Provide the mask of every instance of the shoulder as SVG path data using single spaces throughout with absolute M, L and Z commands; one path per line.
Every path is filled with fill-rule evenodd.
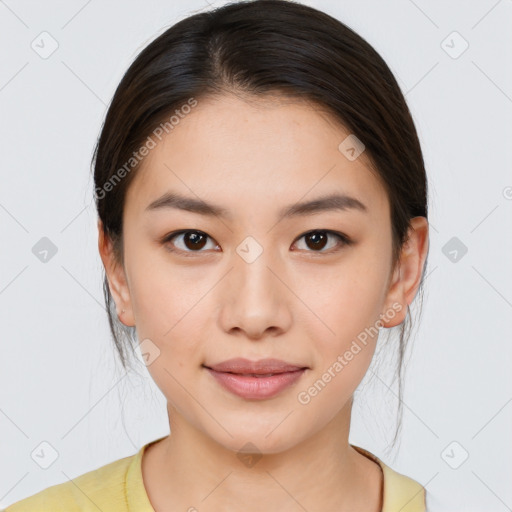
M 412 478 L 396 471 L 381 461 L 381 466 L 383 470 L 385 485 L 384 483 L 383 512 L 399 510 L 402 512 L 425 512 L 426 506 L 425 488 L 418 482 Z
M 367 450 L 357 446 L 351 445 L 358 451 L 378 464 L 382 468 L 383 477 L 382 502 L 383 500 L 382 512 L 425 512 L 426 508 L 426 503 L 425 488 L 418 482 L 410 477 L 396 471 L 386 464 L 379 458 Z
M 114 512 L 127 510 L 125 487 L 125 476 L 131 462 L 137 454 L 122 458 L 62 483 L 54 485 L 9 506 L 1 512 L 68 512 L 108 510 Z

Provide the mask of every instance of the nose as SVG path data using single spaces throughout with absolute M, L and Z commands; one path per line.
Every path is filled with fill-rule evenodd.
M 287 331 L 290 327 L 292 320 L 291 303 L 294 295 L 287 286 L 288 282 L 284 268 L 275 259 L 271 261 L 267 255 L 268 251 L 263 251 L 256 260 L 250 262 L 235 253 L 233 267 L 223 281 L 220 317 L 221 328 L 228 333 L 246 337 L 252 340 L 258 340 L 271 336 L 277 336 Z

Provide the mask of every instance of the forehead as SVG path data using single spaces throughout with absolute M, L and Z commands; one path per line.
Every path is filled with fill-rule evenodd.
M 380 215 L 387 207 L 387 198 L 381 182 L 370 169 L 369 161 L 364 152 L 354 160 L 349 160 L 339 148 L 340 144 L 352 134 L 323 109 L 313 104 L 284 98 L 246 100 L 229 95 L 200 100 L 190 113 L 180 117 L 179 121 L 160 141 L 153 137 L 156 145 L 145 158 L 128 190 L 125 207 L 141 213 L 150 203 L 166 192 L 173 191 L 234 207 L 233 211 L 250 209 L 255 214 L 263 208 L 280 210 L 283 205 L 335 192 L 347 194 L 358 199 Z

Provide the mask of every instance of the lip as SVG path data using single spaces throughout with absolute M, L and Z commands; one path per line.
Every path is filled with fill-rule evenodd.
M 254 361 L 241 358 L 235 358 L 211 366 L 203 365 L 216 380 L 226 389 L 236 395 L 246 399 L 255 399 L 259 400 L 266 399 L 276 396 L 284 390 L 298 381 L 307 368 L 276 359 L 265 359 Z
M 305 367 L 293 364 L 277 359 L 269 358 L 253 361 L 243 358 L 235 358 L 212 365 L 203 365 L 218 372 L 226 372 L 240 374 L 263 374 L 291 372 L 305 368 Z

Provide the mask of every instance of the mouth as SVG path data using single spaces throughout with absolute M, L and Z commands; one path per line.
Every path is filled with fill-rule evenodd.
M 306 368 L 305 366 L 291 363 L 279 359 L 271 358 L 262 359 L 254 361 L 243 358 L 235 358 L 211 365 L 202 365 L 215 371 L 244 375 L 272 375 L 287 372 L 291 372 Z
M 275 359 L 268 359 L 257 361 L 252 361 L 238 358 L 214 365 L 202 365 L 222 388 L 239 397 L 246 399 L 261 400 L 274 397 L 297 382 L 308 368 Z

